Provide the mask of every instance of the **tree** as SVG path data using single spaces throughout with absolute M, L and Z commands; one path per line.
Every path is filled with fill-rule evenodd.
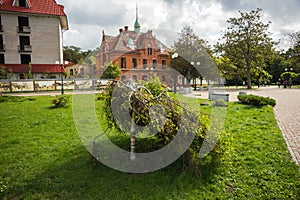
M 211 52 L 207 41 L 201 39 L 196 35 L 191 27 L 185 26 L 180 32 L 178 40 L 174 42 L 173 49 L 180 55 L 172 65 L 177 71 L 187 78 L 189 84 L 191 79 L 199 78 L 201 79 L 204 77 L 208 79 L 213 79 L 213 74 L 217 74 L 217 72 L 211 73 L 213 69 L 210 65 L 214 65 L 213 61 L 211 58 L 210 52 Z M 195 63 L 193 67 L 191 64 L 191 61 Z M 200 62 L 200 65 L 197 65 L 197 62 Z
M 113 64 L 111 61 L 105 68 L 104 66 L 104 71 L 101 77 L 102 78 L 113 79 L 117 78 L 121 76 L 121 70 L 119 68 L 117 63 Z
M 238 18 L 230 18 L 227 22 L 229 26 L 220 40 L 223 42 L 219 42 L 216 46 L 217 50 L 220 54 L 222 56 L 230 59 L 234 65 L 241 69 L 245 75 L 247 79 L 247 86 L 250 90 L 252 87 L 251 78 L 251 74 L 255 73 L 256 67 L 262 68 L 262 69 L 266 67 L 266 62 L 272 58 L 274 51 L 274 47 L 275 43 L 270 36 L 271 35 L 268 31 L 269 26 L 271 22 L 266 23 L 266 24 L 261 21 L 261 16 L 260 11 L 262 10 L 258 8 L 258 9 L 254 11 L 250 11 L 249 13 L 239 11 L 241 16 Z
M 85 58 L 83 53 L 82 52 L 80 47 L 72 46 L 64 46 L 64 49 L 63 54 L 64 60 L 67 60 L 72 62 L 72 63 L 77 64 L 81 61 L 79 60 L 84 60 Z
M 297 73 L 297 71 L 300 72 L 300 32 L 296 32 L 294 33 L 289 34 L 290 42 L 291 42 L 291 46 L 286 52 L 286 57 L 289 61 L 289 66 L 286 67 L 293 68 Z

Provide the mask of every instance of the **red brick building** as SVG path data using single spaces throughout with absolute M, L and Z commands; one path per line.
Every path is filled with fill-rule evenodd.
M 140 26 L 137 15 L 134 26 L 134 30 L 129 30 L 129 26 L 119 29 L 118 35 L 114 37 L 106 35 L 103 30 L 103 36 L 96 68 L 97 70 L 97 75 L 100 76 L 103 72 L 102 66 L 106 66 L 110 62 L 117 63 L 122 72 L 122 76 L 121 79 L 131 78 L 140 80 L 147 79 L 154 74 L 158 77 L 164 82 L 170 84 L 171 80 L 170 66 L 171 58 L 169 54 L 169 48 L 158 40 L 153 34 L 151 30 L 144 33 L 140 32 Z

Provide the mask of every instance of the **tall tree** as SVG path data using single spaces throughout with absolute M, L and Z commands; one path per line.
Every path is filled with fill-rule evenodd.
M 289 34 L 290 39 L 291 43 L 291 47 L 287 50 L 286 55 L 286 59 L 288 59 L 290 65 L 286 67 L 293 68 L 295 72 L 300 72 L 300 32 L 296 32 L 294 33 Z
M 273 55 L 275 42 L 272 40 L 270 31 L 268 33 L 269 26 L 271 22 L 265 23 L 261 22 L 261 9 L 258 8 L 257 10 L 248 12 L 243 12 L 239 11 L 241 17 L 235 18 L 230 18 L 227 22 L 229 25 L 223 36 L 220 40 L 222 40 L 216 46 L 219 53 L 223 56 L 228 58 L 232 61 L 234 65 L 242 69 L 247 79 L 247 86 L 250 90 L 252 87 L 251 78 L 251 74 L 256 74 L 258 70 L 263 70 L 266 66 L 267 60 L 271 59 Z
M 198 78 L 202 79 L 203 76 L 208 79 L 212 79 L 212 75 L 217 73 L 207 73 L 212 71 L 211 65 L 214 65 L 212 58 L 211 60 L 210 50 L 208 44 L 208 42 L 204 40 L 199 38 L 199 36 L 195 34 L 192 28 L 186 25 L 180 32 L 178 40 L 174 42 L 173 48 L 179 55 L 175 63 L 172 63 L 176 70 L 187 78 L 188 82 L 192 79 Z M 194 66 L 192 66 L 191 62 L 194 62 Z
M 72 46 L 64 46 L 63 57 L 64 55 L 64 60 L 66 60 L 70 61 L 75 64 L 77 64 L 81 61 L 79 60 L 84 60 L 85 58 L 82 52 L 80 47 Z

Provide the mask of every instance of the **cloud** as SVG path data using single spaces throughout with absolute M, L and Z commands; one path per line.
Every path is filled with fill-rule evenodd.
M 228 25 L 226 22 L 230 17 L 239 17 L 238 11 L 249 11 L 258 8 L 262 8 L 262 19 L 265 23 L 269 21 L 272 22 L 270 30 L 273 34 L 274 39 L 283 41 L 287 33 L 298 31 L 300 30 L 300 23 L 296 20 L 300 18 L 300 0 L 290 0 L 271 2 L 268 0 L 212 0 L 208 1 L 204 0 L 152 0 L 150 1 L 141 1 L 138 3 L 139 13 L 139 20 L 141 24 L 142 31 L 146 31 L 150 29 L 156 30 L 157 37 L 161 40 L 165 41 L 169 46 L 172 45 L 174 39 L 184 26 L 191 26 L 199 37 L 208 40 L 210 44 L 214 44 L 221 36 L 221 31 L 224 31 Z M 132 30 L 135 19 L 136 0 L 129 0 L 125 1 L 119 0 L 97 0 L 79 1 L 57 0 L 57 2 L 63 4 L 68 17 L 70 30 L 65 33 L 65 44 L 79 46 L 83 49 L 90 49 L 100 45 L 102 33 L 104 29 L 106 34 L 114 36 L 118 35 L 118 29 L 126 25 Z M 283 46 L 287 47 L 286 41 Z

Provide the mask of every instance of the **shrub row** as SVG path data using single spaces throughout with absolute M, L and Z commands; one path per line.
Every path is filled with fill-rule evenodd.
M 274 107 L 276 105 L 276 101 L 274 99 L 267 97 L 263 97 L 250 94 L 251 95 L 238 95 L 238 100 L 245 104 L 256 106 L 261 106 L 270 105 Z

